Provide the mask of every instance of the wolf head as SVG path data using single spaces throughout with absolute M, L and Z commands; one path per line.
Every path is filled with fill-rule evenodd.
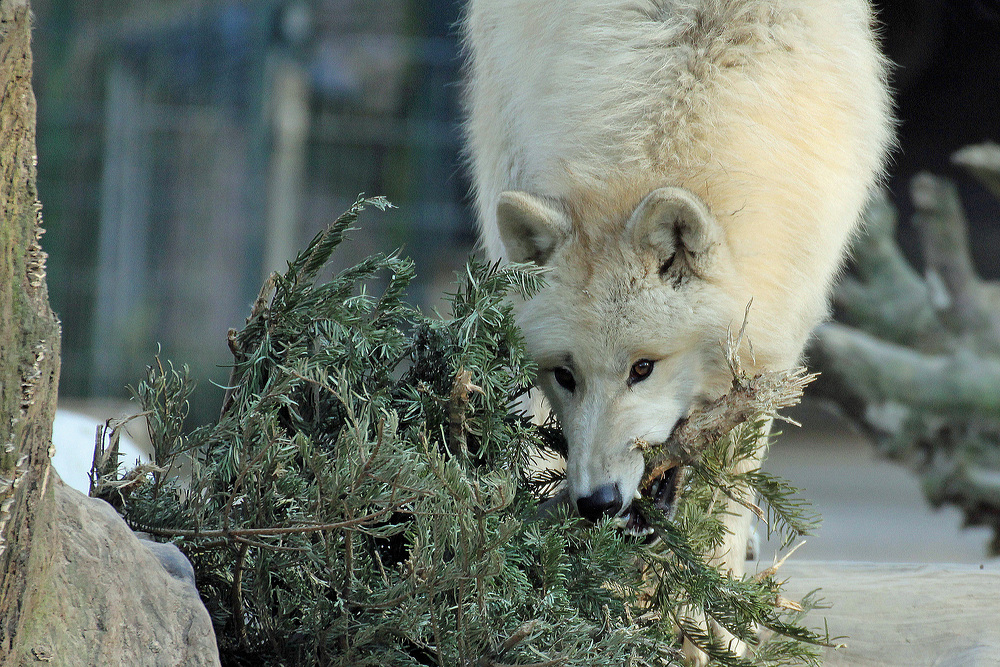
M 722 393 L 732 379 L 725 367 L 722 344 L 734 319 L 743 313 L 737 295 L 742 293 L 723 230 L 701 199 L 683 188 L 667 187 L 654 190 L 624 219 L 585 220 L 569 212 L 559 202 L 521 192 L 502 192 L 497 209 L 498 228 L 510 261 L 533 261 L 548 268 L 546 288 L 519 307 L 518 318 L 526 338 L 528 351 L 539 367 L 539 384 L 560 420 L 568 443 L 567 471 L 568 493 L 583 515 L 592 519 L 625 514 L 640 485 L 645 466 L 637 442 L 653 444 L 667 440 L 677 422 L 697 403 Z M 671 500 L 672 489 L 660 488 L 657 500 Z

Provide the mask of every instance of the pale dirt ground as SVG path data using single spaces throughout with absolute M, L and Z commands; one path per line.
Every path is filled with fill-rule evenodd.
M 811 406 L 794 414 L 804 424 L 802 429 L 786 424 L 778 424 L 782 432 L 771 449 L 764 467 L 769 472 L 781 476 L 796 486 L 821 514 L 823 521 L 816 535 L 805 538 L 806 542 L 792 557 L 796 560 L 857 561 L 911 563 L 956 563 L 1000 565 L 1000 560 L 987 558 L 985 551 L 991 532 L 984 528 L 962 528 L 962 513 L 954 507 L 932 508 L 923 497 L 918 477 L 903 467 L 878 458 L 872 445 L 846 423 Z M 764 543 L 760 560 L 770 560 L 779 541 L 773 539 Z M 765 540 L 767 528 L 760 526 L 760 537 Z

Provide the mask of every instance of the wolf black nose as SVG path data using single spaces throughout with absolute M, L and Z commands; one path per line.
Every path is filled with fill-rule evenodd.
M 622 508 L 622 496 L 617 484 L 607 484 L 600 487 L 589 496 L 578 498 L 577 503 L 580 515 L 595 523 L 602 518 L 616 516 Z

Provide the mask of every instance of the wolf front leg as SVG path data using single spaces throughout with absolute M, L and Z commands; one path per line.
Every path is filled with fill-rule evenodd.
M 726 518 L 724 522 L 727 530 L 723 544 L 711 562 L 722 570 L 724 575 L 737 579 L 744 577 L 747 544 L 751 534 L 752 512 L 742 504 L 731 499 L 727 499 Z M 747 652 L 746 644 L 713 619 L 706 620 L 703 610 L 691 608 L 688 620 L 699 627 L 707 629 L 716 644 L 739 656 L 744 656 Z M 709 656 L 688 638 L 685 638 L 683 648 L 684 655 L 693 667 L 702 667 L 709 663 Z
M 747 486 L 741 485 L 733 489 L 732 496 L 725 495 L 725 505 L 721 519 L 725 528 L 725 533 L 721 546 L 709 557 L 709 564 L 719 568 L 723 575 L 740 580 L 746 572 L 747 547 L 752 535 L 754 514 L 750 508 L 754 505 L 753 493 Z M 712 619 L 706 619 L 703 610 L 693 608 L 687 618 L 699 627 L 707 629 L 716 644 L 739 656 L 746 655 L 748 648 L 745 643 Z M 734 473 L 740 474 L 759 469 L 767 449 L 768 437 L 772 424 L 770 420 L 765 426 L 755 455 L 737 462 L 733 469 Z M 693 667 L 702 667 L 708 664 L 710 657 L 688 638 L 685 638 L 683 648 L 684 655 Z

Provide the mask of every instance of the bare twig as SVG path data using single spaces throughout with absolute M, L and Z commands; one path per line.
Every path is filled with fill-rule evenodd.
M 231 541 L 258 548 L 276 551 L 289 552 L 307 553 L 308 549 L 301 547 L 297 547 L 272 544 L 230 534 Z M 226 543 L 223 540 L 220 545 Z
M 462 367 L 456 372 L 450 397 L 447 405 L 449 422 L 449 448 L 456 454 L 467 455 L 467 436 L 466 413 L 472 393 L 483 394 L 483 389 L 472 382 L 472 372 Z
M 345 603 L 342 609 L 342 616 L 344 620 L 344 631 L 341 637 L 342 650 L 346 653 L 350 646 L 350 607 L 353 596 L 354 566 L 354 551 L 353 530 L 344 529 L 344 579 L 341 592 L 341 596 Z M 345 512 L 350 521 L 351 513 L 345 500 L 344 505 Z
M 211 538 L 227 538 L 300 534 L 341 529 L 365 524 L 397 511 L 403 506 L 413 501 L 416 497 L 409 497 L 377 511 L 353 519 L 337 522 L 321 524 L 303 524 L 295 526 L 260 528 L 249 528 L 225 530 L 196 530 L 161 528 L 150 526 L 138 526 L 142 531 L 164 537 L 180 537 L 192 539 Z
M 231 620 L 233 627 L 235 633 L 241 646 L 245 646 L 247 640 L 243 608 L 242 581 L 244 571 L 244 567 L 249 548 L 249 544 L 243 544 L 240 549 L 237 559 L 234 565 L 231 598 L 232 611 Z
M 853 264 L 857 274 L 845 277 L 833 295 L 840 318 L 850 324 L 857 325 L 863 323 L 866 329 L 890 341 L 923 346 L 940 346 L 946 337 L 926 283 L 920 275 L 910 264 L 896 242 L 897 213 L 885 192 L 878 192 L 869 204 L 865 216 L 865 236 L 853 245 Z
M 807 542 L 805 540 L 801 540 L 784 554 L 782 558 L 769 567 L 757 573 L 754 577 L 757 581 L 762 581 L 775 574 L 780 567 L 802 546 Z

